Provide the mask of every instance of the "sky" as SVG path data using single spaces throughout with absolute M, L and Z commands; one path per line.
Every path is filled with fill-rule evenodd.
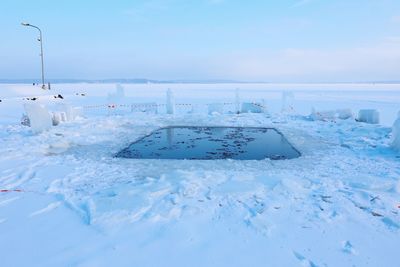
M 27 22 L 39 26 L 43 32 L 43 38 L 46 79 L 86 79 L 141 78 L 164 80 L 212 80 L 217 79 L 245 81 L 284 82 L 346 82 L 369 81 L 400 81 L 400 0 L 176 0 L 115 0 L 111 1 L 75 0 L 44 1 L 0 0 L 0 11 L 1 36 L 0 43 L 0 79 L 40 78 L 40 48 L 35 29 L 21 26 L 20 22 Z

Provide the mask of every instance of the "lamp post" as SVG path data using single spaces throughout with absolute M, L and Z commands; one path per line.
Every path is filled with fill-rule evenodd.
M 40 45 L 41 51 L 40 55 L 41 57 L 41 64 L 42 82 L 42 89 L 46 89 L 45 83 L 44 80 L 44 66 L 43 53 L 42 36 L 42 32 L 40 28 L 34 25 L 28 24 L 30 23 L 24 23 L 24 22 L 20 24 L 23 26 L 32 27 L 37 29 L 38 30 L 40 35 L 38 41 L 40 41 Z

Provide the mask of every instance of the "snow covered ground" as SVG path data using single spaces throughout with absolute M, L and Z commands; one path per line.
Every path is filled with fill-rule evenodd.
M 122 104 L 157 102 L 164 105 L 166 88 L 173 89 L 176 103 L 198 104 L 196 110 L 183 106 L 177 107 L 177 115 L 166 114 L 161 106 L 158 114 L 146 113 L 131 113 L 129 109 L 108 107 L 115 84 L 58 84 L 50 92 L 28 85 L 0 85 L 0 191 L 0 246 L 1 266 L 398 266 L 398 249 L 400 245 L 400 153 L 390 148 L 391 127 L 400 108 L 400 85 L 346 84 L 281 85 L 265 84 L 124 84 L 126 98 L 120 100 Z M 301 158 L 279 161 L 246 161 L 224 160 L 212 161 L 144 160 L 113 158 L 116 153 L 138 138 L 160 127 L 173 125 L 218 126 L 256 126 L 278 128 L 302 154 Z M 36 97 L 51 110 L 59 108 L 59 104 L 65 102 L 75 106 L 84 106 L 84 118 L 61 124 L 41 134 L 33 134 L 28 127 L 19 125 L 26 97 Z M 357 122 L 353 119 L 343 120 L 313 121 L 308 118 L 312 107 L 318 110 L 349 108 L 355 113 L 362 108 L 380 109 L 381 124 L 375 125 Z M 229 113 L 208 115 L 202 104 L 211 103 L 235 102 L 235 88 L 240 88 L 241 102 L 265 100 L 269 114 L 237 114 Z M 294 93 L 293 111 L 285 114 L 280 113 L 282 90 Z M 54 98 L 59 92 L 65 99 Z

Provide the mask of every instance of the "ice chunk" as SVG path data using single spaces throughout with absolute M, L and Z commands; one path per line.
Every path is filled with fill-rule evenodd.
M 76 120 L 77 117 L 82 117 L 83 115 L 83 108 L 81 107 L 74 107 L 73 110 L 73 114 Z
M 391 143 L 393 148 L 400 151 L 400 110 L 398 113 L 398 116 L 396 120 L 393 125 L 392 130 L 392 143 Z M 400 186 L 400 183 L 399 184 Z
M 52 112 L 52 116 L 53 126 L 55 126 L 59 124 L 61 122 L 72 121 L 76 119 L 76 117 L 81 116 L 82 116 L 82 108 L 78 107 L 72 107 L 68 105 L 64 104 L 62 104 L 63 109 L 67 111 L 63 112 L 65 111 L 59 112 L 61 111 Z
M 175 102 L 173 93 L 171 89 L 168 89 L 166 95 L 167 96 L 166 103 L 166 108 L 167 114 L 174 114 L 175 112 Z
M 83 115 L 83 108 L 81 107 L 73 107 L 72 110 L 72 114 L 74 119 L 76 119 L 78 117 L 82 117 Z
M 38 133 L 42 132 L 51 128 L 53 120 L 51 115 L 46 108 L 38 103 L 27 103 L 23 105 L 26 112 L 30 122 L 30 126 L 31 126 L 33 132 Z
M 47 152 L 51 154 L 59 154 L 64 152 L 68 150 L 69 149 L 71 145 L 70 142 L 64 140 L 60 140 L 60 141 L 52 143 L 49 145 L 48 150 Z
M 339 119 L 343 119 L 343 120 L 351 118 L 353 118 L 353 114 L 351 109 L 338 109 L 337 112 L 337 116 Z
M 377 110 L 373 109 L 363 109 L 359 111 L 358 120 L 358 121 L 373 124 L 378 124 L 379 122 L 379 113 Z
M 268 113 L 267 105 L 265 99 L 262 99 L 260 103 L 254 103 L 257 105 L 261 107 L 263 113 Z
M 25 114 L 23 114 L 21 118 L 21 125 L 27 126 L 31 126 L 30 125 L 29 117 Z
M 235 92 L 235 113 L 240 113 L 240 102 L 239 89 L 236 89 Z
M 265 108 L 264 107 L 262 103 L 244 102 L 243 104 L 242 102 L 241 112 L 244 113 L 264 113 Z
M 124 87 L 123 89 L 122 85 L 118 84 L 116 86 L 116 96 L 120 98 L 122 98 L 125 96 Z
M 315 108 L 312 108 L 311 114 L 310 116 L 312 120 L 330 121 L 336 120 L 335 119 L 336 112 L 335 110 L 331 110 L 319 111 L 315 110 Z
M 56 113 L 60 114 L 60 121 L 66 122 L 67 121 L 73 121 L 78 117 L 82 116 L 83 112 L 83 111 L 82 107 L 74 107 L 68 104 L 64 103 L 63 103 L 58 106 L 58 110 L 61 110 Z
M 282 91 L 282 106 L 281 111 L 284 112 L 293 112 L 294 110 L 294 96 L 293 92 L 288 91 L 284 91 L 283 93 Z
M 53 126 L 54 126 L 58 125 L 61 121 L 61 114 L 58 112 L 53 112 L 52 115 L 52 122 Z
M 195 114 L 200 114 L 204 112 L 204 105 L 196 104 L 192 104 L 191 106 L 191 110 L 190 113 Z
M 208 105 L 208 114 L 215 114 L 215 113 L 219 114 L 223 114 L 224 112 L 224 105 L 220 103 L 213 103 Z
M 313 120 L 330 121 L 334 121 L 336 118 L 341 119 L 348 119 L 353 117 L 353 113 L 352 113 L 351 109 L 347 109 L 329 110 L 317 110 L 313 107 L 312 109 L 310 117 Z
M 109 104 L 110 103 L 119 103 L 124 99 L 125 95 L 124 88 L 119 84 L 117 84 L 116 87 L 116 91 L 113 93 L 109 93 L 107 99 Z
M 67 120 L 67 116 L 65 112 L 59 112 L 60 116 L 60 122 L 66 122 Z

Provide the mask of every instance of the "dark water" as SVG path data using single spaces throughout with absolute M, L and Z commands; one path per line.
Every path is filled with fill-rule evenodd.
M 282 159 L 290 159 L 299 157 L 300 153 L 291 145 L 281 133 L 272 128 L 231 127 L 170 127 L 158 129 L 151 134 L 131 144 L 126 148 L 119 152 L 116 157 L 126 158 L 147 159 L 191 159 L 202 160 L 225 159 L 250 160 L 261 160 L 267 158 L 275 160 Z

